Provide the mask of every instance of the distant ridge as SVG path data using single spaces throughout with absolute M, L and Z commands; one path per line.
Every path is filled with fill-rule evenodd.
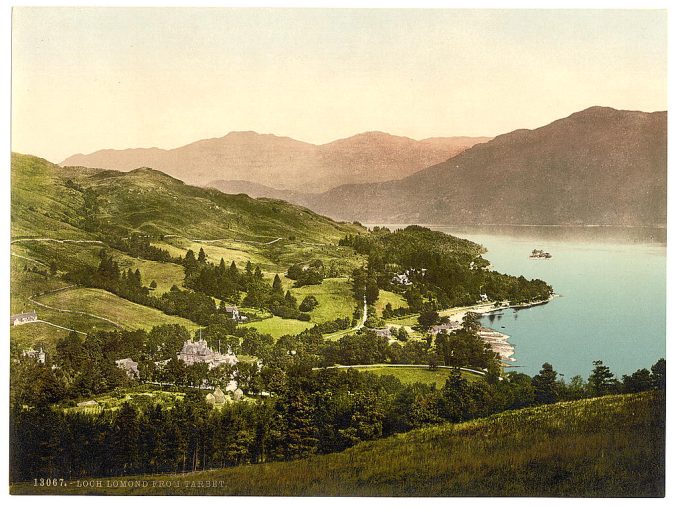
M 623 111 L 605 107 L 592 107 L 533 130 L 522 129 L 498 136 L 489 142 L 477 145 L 446 161 L 399 180 L 366 185 L 345 185 L 307 199 L 306 205 L 318 212 L 338 219 L 396 223 L 501 224 L 561 224 L 666 225 L 667 112 Z
M 75 154 L 61 162 L 60 166 L 80 166 L 127 171 L 143 166 L 152 167 L 190 184 L 205 185 L 216 180 L 247 181 L 275 188 L 308 192 L 322 192 L 343 184 L 377 182 L 402 178 L 422 169 L 445 160 L 476 144 L 491 139 L 483 137 L 460 137 L 430 138 L 420 141 L 379 132 L 367 132 L 321 145 L 316 145 L 285 137 L 248 131 L 229 133 L 223 137 L 200 140 L 171 150 L 155 148 L 137 148 L 121 150 L 104 149 L 90 154 Z

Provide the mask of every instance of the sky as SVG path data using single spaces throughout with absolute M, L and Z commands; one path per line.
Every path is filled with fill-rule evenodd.
M 220 137 L 231 131 L 254 130 L 319 144 L 363 132 L 377 130 L 419 139 L 436 136 L 492 136 L 520 128 L 535 128 L 594 105 L 646 111 L 667 110 L 666 67 L 666 13 L 662 10 L 548 10 L 282 9 L 18 7 L 13 10 L 12 51 L 12 150 L 58 162 L 75 153 L 88 153 L 105 148 L 151 147 L 172 148 L 205 138 Z

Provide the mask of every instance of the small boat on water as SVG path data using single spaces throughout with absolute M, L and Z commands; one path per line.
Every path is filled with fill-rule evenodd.
M 552 255 L 548 252 L 542 250 L 534 249 L 531 253 L 529 257 L 533 259 L 548 259 L 552 258 Z

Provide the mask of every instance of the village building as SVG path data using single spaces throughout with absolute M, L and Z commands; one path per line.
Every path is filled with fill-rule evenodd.
M 381 337 L 390 338 L 392 337 L 391 329 L 388 327 L 384 327 L 386 328 L 377 329 L 373 329 L 369 328 L 369 330 L 375 332 L 377 336 Z
M 248 320 L 247 316 L 242 316 L 237 306 L 228 306 L 224 308 L 228 315 L 229 314 L 232 320 L 239 321 L 243 322 Z
M 449 333 L 449 332 L 458 330 L 462 328 L 461 322 L 456 321 L 452 321 L 454 322 L 449 321 L 449 322 L 434 326 L 430 329 L 430 333 L 435 334 L 435 335 L 441 332 Z
M 15 326 L 21 325 L 26 323 L 35 322 L 38 320 L 37 314 L 34 310 L 30 312 L 17 314 L 10 317 L 10 325 Z
M 392 283 L 403 285 L 411 285 L 413 284 L 412 280 L 417 276 L 423 277 L 428 269 L 423 268 L 419 269 L 412 268 L 408 269 L 403 273 L 396 274 L 392 279 Z
M 139 378 L 138 363 L 133 361 L 131 358 L 127 358 L 123 359 L 120 359 L 115 362 L 118 368 L 122 369 L 126 372 L 127 376 L 133 379 Z
M 46 360 L 46 354 L 40 346 L 39 351 L 32 348 L 22 352 L 22 356 L 34 359 L 41 364 L 45 364 Z
M 392 278 L 392 282 L 396 284 L 405 285 L 412 285 L 412 282 L 411 282 L 406 274 L 397 274 Z
M 235 365 L 238 361 L 237 357 L 232 352 L 230 348 L 227 353 L 222 353 L 212 350 L 207 344 L 206 340 L 200 340 L 196 341 L 190 340 L 184 343 L 182 350 L 178 353 L 177 358 L 182 361 L 187 365 L 192 365 L 195 363 L 204 363 L 208 364 L 208 368 L 212 369 L 224 364 L 231 365 Z

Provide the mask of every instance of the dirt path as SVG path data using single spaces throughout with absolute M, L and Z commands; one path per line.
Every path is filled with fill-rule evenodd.
M 78 330 L 72 329 L 55 324 L 45 320 L 38 319 L 38 320 L 32 322 L 35 323 L 41 323 L 46 324 L 53 327 L 67 331 L 71 331 L 82 335 L 87 335 L 87 333 Z M 31 324 L 29 323 L 24 323 L 27 324 Z
M 24 242 L 50 242 L 61 243 L 90 244 L 99 244 L 104 245 L 104 242 L 97 240 L 73 240 L 65 239 L 43 238 L 25 238 L 19 239 L 11 240 L 11 244 L 19 243 Z

